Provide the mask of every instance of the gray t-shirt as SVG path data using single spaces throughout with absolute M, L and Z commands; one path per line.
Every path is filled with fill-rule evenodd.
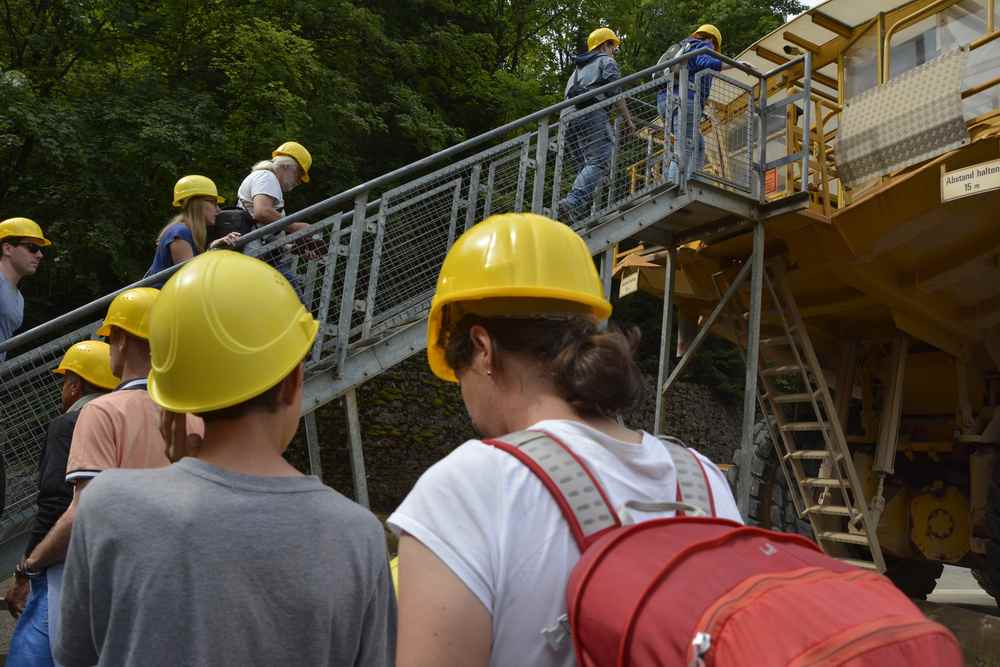
M 391 666 L 394 661 L 396 610 L 382 525 L 372 514 L 311 477 L 258 477 L 231 473 L 190 457 L 169 467 L 150 470 L 107 470 L 88 485 L 76 514 L 63 582 L 61 630 L 53 646 L 57 661 L 66 666 L 157 666 Z
M 21 325 L 23 320 L 24 302 L 23 297 L 18 289 L 8 281 L 4 276 L 0 273 L 0 342 L 8 340 Z M 0 352 L 0 361 L 4 360 L 7 352 Z

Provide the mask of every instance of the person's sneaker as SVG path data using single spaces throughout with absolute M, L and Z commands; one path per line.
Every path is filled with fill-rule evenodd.
M 573 208 L 564 198 L 558 201 L 557 220 L 571 226 L 576 223 L 576 219 L 573 213 Z

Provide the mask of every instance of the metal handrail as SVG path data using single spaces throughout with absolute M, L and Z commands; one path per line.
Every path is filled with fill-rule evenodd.
M 605 247 L 599 239 L 625 239 L 698 198 L 748 219 L 756 219 L 754 208 L 762 205 L 762 165 L 799 162 L 808 170 L 808 143 L 788 155 L 767 155 L 764 117 L 777 108 L 797 102 L 793 97 L 768 105 L 764 74 L 754 72 L 749 85 L 712 71 L 700 75 L 713 77 L 710 100 L 724 107 L 744 97 L 748 103 L 742 113 L 700 120 L 703 88 L 696 84 L 693 98 L 687 93 L 688 67 L 684 60 L 708 51 L 704 48 L 674 61 L 649 68 L 572 100 L 564 101 L 330 198 L 244 236 L 239 246 L 260 239 L 245 252 L 269 260 L 290 280 L 321 325 L 306 365 L 308 412 L 407 357 L 426 341 L 413 334 L 427 314 L 438 273 L 449 247 L 462 232 L 491 214 L 515 211 L 556 212 L 582 232 L 595 253 Z M 93 335 L 98 313 L 114 297 L 113 293 L 6 342 L 5 348 L 17 346 L 20 354 L 0 364 L 0 432 L 0 455 L 7 464 L 8 504 L 19 508 L 32 500 L 39 441 L 59 407 L 57 382 L 51 372 L 68 345 Z M 601 180 L 589 184 L 588 210 L 562 210 L 581 167 L 581 147 L 597 139 L 609 153 Z M 644 183 L 628 186 L 623 169 L 643 154 L 649 167 Z M 618 133 L 619 118 L 609 125 L 610 115 L 624 104 L 642 133 Z M 309 236 L 308 257 L 290 255 L 284 246 Z M 677 229 L 677 238 L 697 232 L 687 220 L 664 221 Z M 13 530 L 10 515 L 0 519 L 0 542 Z M 289 234 L 286 226 L 297 221 L 311 222 L 306 228 Z M 134 284 L 164 280 L 176 267 Z M 649 73 L 671 67 L 665 76 L 648 79 Z M 655 149 L 660 140 L 670 154 Z
M 666 62 L 649 67 L 576 97 L 556 103 L 538 111 L 358 185 L 248 233 L 235 244 L 238 249 L 253 241 L 281 232 L 293 223 L 309 221 L 333 212 L 339 207 L 355 200 L 358 196 L 429 168 L 474 148 L 503 137 L 514 131 L 539 122 L 566 109 L 618 90 L 629 84 L 706 53 L 759 80 L 767 78 L 798 62 L 801 58 L 782 65 L 765 74 L 760 73 L 744 64 L 708 48 L 701 48 Z M 175 265 L 153 275 L 130 284 L 0 343 L 0 352 L 4 352 L 56 331 L 70 323 L 86 317 L 97 317 L 117 295 L 129 289 L 157 284 L 168 278 L 182 266 Z M 365 207 L 376 205 L 374 201 Z

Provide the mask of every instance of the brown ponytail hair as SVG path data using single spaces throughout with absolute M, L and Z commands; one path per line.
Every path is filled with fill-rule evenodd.
M 545 372 L 551 375 L 559 395 L 583 417 L 614 417 L 636 406 L 643 395 L 641 373 L 633 358 L 642 334 L 634 327 L 624 331 L 614 326 L 602 332 L 593 318 L 581 314 L 558 317 L 490 318 L 466 314 L 444 339 L 443 344 L 447 363 L 458 372 L 470 366 L 474 354 L 469 332 L 472 326 L 479 325 L 485 328 L 501 353 L 497 355 L 498 363 L 502 363 L 502 351 L 519 354 L 539 363 Z

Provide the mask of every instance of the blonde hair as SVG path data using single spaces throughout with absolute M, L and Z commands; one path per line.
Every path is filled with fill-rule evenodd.
M 193 196 L 184 201 L 181 213 L 171 218 L 158 235 L 157 244 L 162 240 L 167 230 L 174 224 L 184 224 L 190 231 L 194 239 L 196 248 L 192 248 L 195 254 L 204 252 L 207 240 L 207 225 L 202 204 L 206 199 L 205 197 Z
M 279 169 L 284 166 L 295 166 L 297 170 L 300 168 L 298 162 L 292 157 L 284 155 L 280 155 L 268 160 L 261 161 L 253 165 L 251 171 L 266 170 L 276 174 Z

